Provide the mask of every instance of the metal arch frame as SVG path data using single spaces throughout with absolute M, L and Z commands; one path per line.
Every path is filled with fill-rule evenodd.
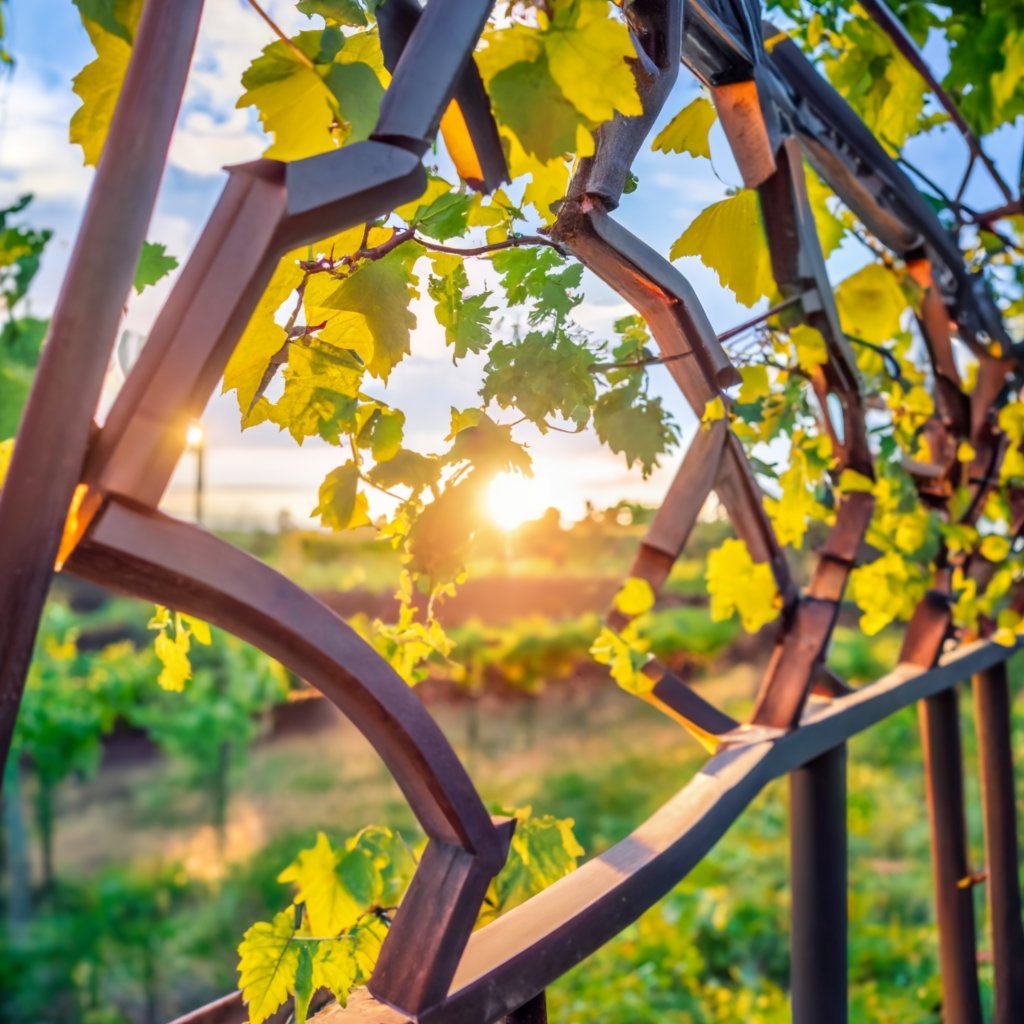
M 757 561 L 770 563 L 785 603 L 779 635 L 750 724 L 737 724 L 656 663 L 651 699 L 715 751 L 700 773 L 632 835 L 527 903 L 471 935 L 487 885 L 505 859 L 512 823 L 491 820 L 465 771 L 424 708 L 392 671 L 333 614 L 283 577 L 197 528 L 154 511 L 183 446 L 180 422 L 204 407 L 282 252 L 382 214 L 420 194 L 425 178 L 420 159 L 439 130 L 462 134 L 463 176 L 491 188 L 505 176 L 504 158 L 471 54 L 491 8 L 487 2 L 389 0 L 380 10 L 385 55 L 394 73 L 371 140 L 291 165 L 265 160 L 231 169 L 228 185 L 102 430 L 92 425 L 99 387 L 157 190 L 201 12 L 202 0 L 147 0 L 126 80 L 0 502 L 0 752 L 6 754 L 40 610 L 59 552 L 72 572 L 207 618 L 282 660 L 319 687 L 370 738 L 394 775 L 430 840 L 365 992 L 323 1014 L 324 1021 L 488 1022 L 544 1020 L 543 988 L 618 932 L 686 875 L 769 780 L 792 777 L 794 1017 L 801 1024 L 845 1019 L 845 740 L 910 703 L 921 702 L 928 774 L 947 1024 L 979 1020 L 971 894 L 956 884 L 967 874 L 955 684 L 974 673 L 979 724 L 1000 1024 L 1024 1018 L 1024 964 L 1004 649 L 985 640 L 942 655 L 951 630 L 949 557 L 910 625 L 898 668 L 854 693 L 829 674 L 823 663 L 846 583 L 871 515 L 871 496 L 851 494 L 842 503 L 809 588 L 798 593 L 740 445 L 722 422 L 697 436 L 638 554 L 633 572 L 661 586 L 713 488 Z M 683 62 L 707 83 L 747 185 L 758 189 L 777 283 L 799 319 L 822 332 L 829 358 L 811 380 L 841 468 L 873 474 L 855 362 L 842 332 L 806 197 L 801 162 L 805 156 L 885 244 L 903 257 L 925 290 L 918 318 L 936 376 L 938 415 L 927 428 L 940 462 L 917 474 L 922 500 L 941 508 L 961 482 L 975 494 L 965 522 L 976 517 L 1006 446 L 992 415 L 1018 365 L 987 353 L 990 338 L 1016 357 L 991 297 L 915 190 L 844 103 L 747 0 L 638 0 L 631 12 L 644 114 L 601 127 L 594 157 L 582 161 L 555 225 L 555 235 L 644 315 L 681 391 L 698 413 L 737 378 L 686 278 L 611 218 L 630 167 Z M 956 371 L 950 323 L 981 360 L 980 385 L 967 397 Z M 190 1024 L 238 1019 L 237 995 L 188 1016 Z M 965 472 L 952 454 L 962 439 L 978 454 Z M 992 566 L 973 558 L 960 566 L 983 582 Z M 1024 533 L 1024 500 L 1014 527 Z

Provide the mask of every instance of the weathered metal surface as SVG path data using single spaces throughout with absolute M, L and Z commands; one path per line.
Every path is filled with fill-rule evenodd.
M 794 1024 L 844 1024 L 848 1019 L 847 991 L 848 955 L 847 928 L 847 844 L 846 747 L 841 744 L 790 773 L 790 829 L 792 902 L 791 981 Z
M 949 653 L 953 567 L 984 582 L 992 565 L 943 551 L 933 585 L 908 626 L 898 668 L 877 682 L 852 692 L 824 664 L 847 579 L 859 556 L 873 504 L 867 493 L 845 495 L 806 590 L 800 592 L 762 503 L 762 494 L 742 446 L 723 419 L 698 432 L 636 558 L 633 571 L 660 589 L 710 494 L 716 495 L 755 560 L 770 565 L 783 602 L 775 646 L 749 724 L 739 724 L 655 661 L 648 666 L 652 702 L 700 738 L 712 754 L 702 770 L 633 834 L 518 908 L 472 933 L 488 884 L 506 858 L 512 823 L 492 820 L 463 767 L 423 706 L 373 650 L 312 596 L 220 540 L 154 511 L 184 446 L 184 425 L 205 406 L 281 254 L 384 213 L 422 192 L 422 158 L 440 129 L 463 176 L 476 188 L 494 188 L 508 171 L 472 53 L 492 4 L 389 0 L 380 11 L 385 57 L 393 75 L 372 140 L 290 165 L 264 159 L 232 170 L 225 191 L 102 430 L 90 427 L 102 376 L 156 192 L 198 22 L 201 0 L 148 0 L 131 66 L 0 503 L 0 754 L 6 752 L 38 617 L 76 484 L 89 487 L 77 530 L 64 540 L 71 572 L 208 619 L 276 657 L 325 693 L 370 738 L 430 839 L 367 988 L 316 1016 L 325 1022 L 539 1024 L 546 1020 L 544 989 L 645 911 L 693 868 L 769 781 L 791 773 L 793 1002 L 798 1024 L 846 1020 L 845 742 L 899 709 L 920 700 L 929 790 L 946 1021 L 974 1024 L 979 1010 L 955 685 L 974 674 L 981 759 L 998 1024 L 1024 1015 L 1024 957 L 1004 647 L 984 640 Z M 751 0 L 636 0 L 630 10 L 643 115 L 616 119 L 598 131 L 594 156 L 580 162 L 552 234 L 645 317 L 673 379 L 696 415 L 740 379 L 690 284 L 671 264 L 611 218 L 633 163 L 683 63 L 708 85 L 746 184 L 757 189 L 786 322 L 814 326 L 825 340 L 827 360 L 810 378 L 839 464 L 873 477 L 856 362 L 843 332 L 805 193 L 804 155 L 883 243 L 904 259 L 923 292 L 917 315 L 935 379 L 937 415 L 925 426 L 935 464 L 912 467 L 921 501 L 949 515 L 949 496 L 963 486 L 971 499 L 959 522 L 976 522 L 1008 446 L 993 420 L 1017 369 L 1010 340 L 982 279 L 969 273 L 954 239 L 858 118 Z M 245 1015 L 237 993 L 179 1020 L 178 1024 L 233 1024 Z M 978 383 L 967 395 L 954 359 L 952 327 L 979 360 Z M 977 452 L 966 470 L 954 456 L 964 440 Z M 1015 531 L 1024 532 L 1024 500 L 1015 500 Z M 906 37 L 895 42 L 921 68 Z
M 1024 944 L 1020 884 L 1020 855 L 1011 736 L 1011 696 L 1006 662 L 1001 662 L 973 678 L 975 720 L 981 775 L 982 804 L 986 855 L 986 895 L 995 979 L 994 1024 L 1013 1024 L 1024 1019 Z
M 185 83 L 203 0 L 146 0 L 124 85 L 50 326 L 31 397 L 20 424 L 18 438 L 0 500 L 0 762 L 6 761 L 43 602 L 47 593 L 65 521 L 92 436 L 91 425 L 125 301 L 128 296 L 158 190 Z

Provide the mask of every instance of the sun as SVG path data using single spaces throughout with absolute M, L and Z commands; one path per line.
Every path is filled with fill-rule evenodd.
M 525 522 L 539 517 L 544 513 L 546 506 L 545 495 L 535 479 L 512 473 L 500 473 L 493 479 L 487 490 L 486 503 L 488 514 L 501 529 L 508 531 L 514 530 Z

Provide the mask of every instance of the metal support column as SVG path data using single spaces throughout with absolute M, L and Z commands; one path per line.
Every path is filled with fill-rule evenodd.
M 1019 852 L 1011 738 L 1011 699 L 1006 663 L 1002 662 L 974 677 L 973 684 L 976 729 L 978 742 L 987 866 L 987 899 L 995 977 L 994 1024 L 1016 1024 L 1024 1019 L 1024 930 L 1022 926 L 1019 875 Z
M 919 717 L 923 748 L 932 839 L 933 869 L 939 937 L 939 954 L 943 993 L 942 1019 L 945 1024 L 982 1024 L 977 968 L 976 940 L 972 888 L 966 881 L 970 873 L 966 835 L 957 689 L 949 689 L 919 704 Z
M 846 748 L 843 743 L 790 774 L 790 833 L 792 901 L 791 934 L 791 986 L 794 1024 L 844 1024 L 848 1021 L 847 855 Z

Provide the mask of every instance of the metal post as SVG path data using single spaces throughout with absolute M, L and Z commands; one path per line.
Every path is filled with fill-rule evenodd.
M 204 479 L 204 461 L 205 443 L 201 442 L 196 449 L 195 509 L 195 520 L 197 524 L 201 525 L 203 521 L 203 501 Z
M 1017 1024 L 1024 1019 L 1024 931 L 1022 927 L 1017 822 L 1011 740 L 1011 702 L 1006 662 L 1002 662 L 975 676 L 973 682 L 976 730 L 978 741 L 987 865 L 987 897 L 995 976 L 994 1024 Z
M 919 712 L 927 787 L 928 806 L 932 837 L 933 869 L 939 937 L 939 952 L 943 991 L 942 1021 L 946 1024 L 981 1024 L 982 1018 L 977 972 L 977 960 L 972 888 L 966 882 L 970 873 L 966 837 L 957 690 L 950 688 L 920 703 Z
M 791 921 L 791 989 L 794 1024 L 844 1024 L 848 1021 L 846 754 L 845 744 L 841 744 L 790 774 L 790 835 L 792 900 Z

